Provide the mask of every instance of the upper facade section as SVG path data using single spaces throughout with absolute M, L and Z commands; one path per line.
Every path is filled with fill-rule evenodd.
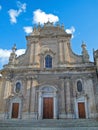
M 33 32 L 29 35 L 33 37 L 34 36 L 35 37 L 36 35 L 36 37 L 40 36 L 41 38 L 44 37 L 52 37 L 61 36 L 65 36 L 69 37 L 67 36 L 71 37 L 71 34 L 67 34 L 64 29 L 64 25 L 60 26 L 58 23 L 55 27 L 53 23 L 50 23 L 49 21 L 43 25 L 43 27 L 40 26 L 40 24 L 36 27 L 33 28 Z
M 67 33 L 65 30 L 63 24 L 61 27 L 58 23 L 55 27 L 53 24 L 54 23 L 46 22 L 42 28 L 39 24 L 37 27 L 34 27 L 32 33 L 28 36 L 26 36 L 27 42 L 27 48 L 25 54 L 22 55 L 18 57 L 16 57 L 15 53 L 15 49 L 13 50 L 12 48 L 12 52 L 10 56 L 8 65 L 4 66 L 7 67 L 13 66 L 16 67 L 26 67 L 39 69 L 43 70 L 41 69 L 59 68 L 70 67 L 76 66 L 74 67 L 80 66 L 82 66 L 80 65 L 86 63 L 90 64 L 89 60 L 89 56 L 87 51 L 86 49 L 86 45 L 83 43 L 81 47 L 82 47 L 82 53 L 81 55 L 77 55 L 72 51 L 70 43 L 71 38 L 71 34 L 67 34 Z

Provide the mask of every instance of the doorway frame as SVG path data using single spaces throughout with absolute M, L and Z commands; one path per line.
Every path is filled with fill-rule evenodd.
M 74 99 L 75 105 L 75 118 L 78 118 L 79 120 L 79 114 L 78 107 L 78 103 L 84 103 L 85 111 L 85 117 L 86 119 L 89 118 L 89 113 L 88 104 L 86 96 L 81 96 L 83 97 L 78 97 Z
M 22 117 L 22 100 L 18 97 L 12 97 L 14 98 L 10 99 L 10 103 L 9 106 L 10 104 L 9 111 L 9 119 L 21 119 Z M 18 103 L 19 105 L 18 117 L 16 118 L 12 118 L 13 104 L 14 103 Z
M 39 93 L 38 98 L 38 119 L 43 119 L 43 99 L 46 97 L 52 97 L 53 99 L 53 119 L 57 119 L 57 118 L 58 113 L 57 115 L 58 111 L 57 99 L 58 101 L 57 96 L 57 90 L 54 86 L 46 85 L 41 87 L 40 88 L 38 92 Z M 44 88 L 47 88 L 47 90 L 44 90 Z M 51 90 L 53 91 L 50 91 Z

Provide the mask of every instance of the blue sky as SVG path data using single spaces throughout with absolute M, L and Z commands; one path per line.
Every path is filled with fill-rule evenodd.
M 89 55 L 90 55 L 90 59 L 93 60 L 92 55 L 93 51 L 92 51 L 94 47 L 95 50 L 98 49 L 98 0 L 17 0 L 0 0 L 0 67 L 1 69 L 4 63 L 5 65 L 8 61 L 8 58 L 11 51 L 11 49 L 14 43 L 16 43 L 17 49 L 17 55 L 23 54 L 26 48 L 26 41 L 25 36 L 29 34 L 31 32 L 34 25 L 39 23 L 39 22 L 43 25 L 44 22 L 48 22 L 46 21 L 49 20 L 54 23 L 59 22 L 60 24 L 64 24 L 65 28 L 66 31 L 73 34 L 73 38 L 71 40 L 71 44 L 73 51 L 77 54 L 81 54 L 81 47 L 82 41 L 85 41 Z

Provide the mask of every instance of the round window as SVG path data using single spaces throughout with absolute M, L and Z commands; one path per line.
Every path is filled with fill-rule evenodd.
M 16 93 L 19 93 L 21 89 L 21 84 L 22 83 L 18 82 L 16 84 L 16 90 L 15 88 Z
M 78 92 L 82 92 L 82 85 L 81 81 L 78 81 L 77 84 L 77 88 Z

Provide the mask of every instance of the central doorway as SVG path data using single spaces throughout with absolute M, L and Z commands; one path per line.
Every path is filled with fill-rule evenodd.
M 13 103 L 12 106 L 12 118 L 18 118 L 19 108 L 19 103 Z
M 78 102 L 78 110 L 79 118 L 86 118 L 85 109 L 85 103 L 84 102 L 80 102 L 79 104 Z
M 51 97 L 44 97 L 43 100 L 43 119 L 53 119 L 53 98 Z

